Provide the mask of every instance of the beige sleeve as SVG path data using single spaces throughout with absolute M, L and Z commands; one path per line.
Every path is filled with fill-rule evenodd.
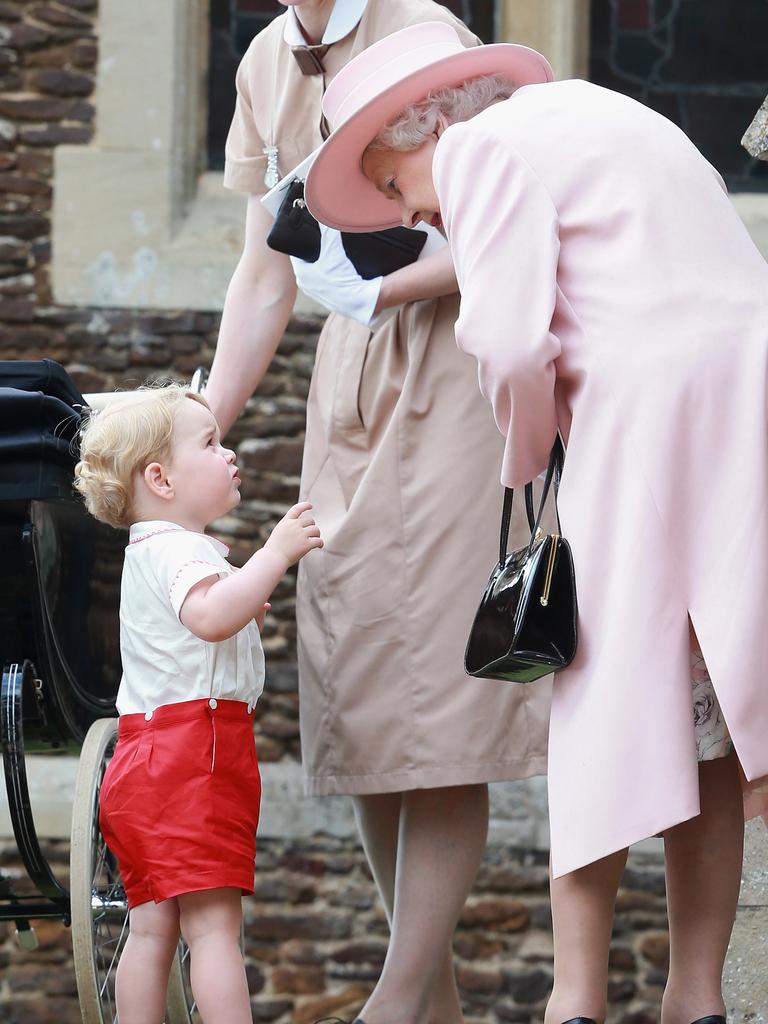
M 235 111 L 226 142 L 225 155 L 224 186 L 230 189 L 260 195 L 268 191 L 264 181 L 267 164 L 267 158 L 263 151 L 265 144 L 258 130 L 252 101 L 254 81 L 252 73 L 254 61 L 254 48 L 252 45 L 241 60 L 236 76 L 237 95 Z

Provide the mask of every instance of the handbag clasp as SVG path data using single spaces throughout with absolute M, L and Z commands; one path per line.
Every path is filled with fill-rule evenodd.
M 544 585 L 543 592 L 540 598 L 540 603 L 543 607 L 547 607 L 549 599 L 554 569 L 555 559 L 559 535 L 555 534 L 551 536 L 551 544 Z

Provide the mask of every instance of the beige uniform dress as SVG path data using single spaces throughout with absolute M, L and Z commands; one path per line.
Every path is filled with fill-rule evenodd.
M 410 303 L 376 331 L 331 313 L 320 336 L 308 403 L 301 497 L 312 502 L 326 545 L 300 562 L 297 599 L 302 753 L 308 794 L 367 794 L 515 779 L 545 772 L 550 680 L 524 685 L 470 678 L 463 672 L 463 654 L 472 619 L 497 552 L 502 493 L 499 480 L 503 443 L 478 388 L 476 365 L 456 348 L 454 330 L 459 296 Z M 277 146 L 278 174 L 286 174 L 322 142 L 321 100 L 325 85 L 346 62 L 375 41 L 410 24 L 437 19 L 453 23 L 469 46 L 477 40 L 444 8 L 428 0 L 369 0 L 359 23 L 321 54 L 325 73 L 303 74 L 289 42 L 297 29 L 293 10 L 275 20 L 252 43 L 239 68 L 237 107 L 227 145 L 225 185 L 255 194 L 266 192 L 267 146 Z M 524 541 L 519 501 L 514 541 Z

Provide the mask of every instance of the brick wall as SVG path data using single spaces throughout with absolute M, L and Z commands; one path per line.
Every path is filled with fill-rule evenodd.
M 329 1014 L 352 1020 L 376 981 L 386 951 L 387 924 L 361 850 L 353 840 L 317 836 L 299 843 L 263 839 L 258 846 L 256 895 L 245 900 L 246 954 L 254 1020 L 282 1024 L 308 1024 Z M 469 1023 L 475 1024 L 539 1024 L 552 978 L 552 947 L 545 853 L 530 853 L 492 842 L 488 847 L 475 889 L 465 907 L 454 943 L 458 981 Z M 608 1024 L 656 1024 L 668 959 L 663 872 L 658 855 L 633 854 L 619 898 L 611 959 Z M 58 923 L 44 922 L 36 927 L 41 947 L 34 953 L 22 953 L 12 936 L 12 926 L 0 924 L 0 1024 L 76 1024 L 79 1020 L 72 965 L 70 932 Z M 46 850 L 61 875 L 66 876 L 67 844 L 51 842 Z M 14 846 L 0 846 L 0 867 L 12 871 L 17 863 Z

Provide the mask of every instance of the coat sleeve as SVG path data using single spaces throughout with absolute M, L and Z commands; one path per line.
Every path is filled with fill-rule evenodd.
M 560 345 L 551 328 L 556 299 L 559 232 L 557 212 L 545 186 L 530 166 L 507 141 L 469 122 L 448 127 L 438 144 L 433 165 L 434 182 L 457 273 L 461 297 L 460 314 L 455 327 L 458 346 L 477 360 L 480 389 L 492 406 L 498 428 L 506 437 L 501 483 L 513 487 L 524 485 L 545 469 L 557 429 L 554 387 Z

